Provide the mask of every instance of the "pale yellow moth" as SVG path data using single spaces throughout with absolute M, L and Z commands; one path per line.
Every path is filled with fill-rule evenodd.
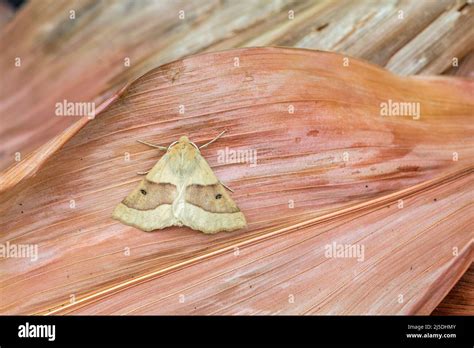
M 113 218 L 144 231 L 150 231 L 165 228 L 171 226 L 186 226 L 210 235 L 222 231 L 232 231 L 246 227 L 246 221 L 245 217 L 226 191 L 226 187 L 218 180 L 207 162 L 201 154 L 200 150 L 214 142 L 226 132 L 224 131 L 211 141 L 199 147 L 185 136 L 165 147 L 142 141 L 140 143 L 167 151 L 149 172 L 143 173 L 147 175 L 134 190 L 114 209 Z

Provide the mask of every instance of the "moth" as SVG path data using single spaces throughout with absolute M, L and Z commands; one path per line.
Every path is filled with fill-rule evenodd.
M 207 162 L 201 154 L 200 149 L 208 146 L 225 133 L 224 131 L 211 141 L 199 147 L 185 136 L 165 147 L 138 140 L 143 144 L 166 151 L 166 152 L 149 172 L 141 173 L 147 175 L 134 190 L 114 209 L 112 217 L 125 224 L 133 226 L 145 231 L 150 231 L 173 226 L 186 226 L 207 234 L 212 234 L 222 231 L 232 231 L 246 227 L 246 221 L 245 217 L 226 191 L 227 187 L 221 183 L 215 175 Z

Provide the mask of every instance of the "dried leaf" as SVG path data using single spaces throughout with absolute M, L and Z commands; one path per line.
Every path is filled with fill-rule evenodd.
M 38 244 L 39 258 L 36 263 L 24 258 L 1 259 L 1 313 L 62 313 L 83 310 L 89 313 L 131 312 L 136 313 L 220 312 L 227 313 L 429 313 L 472 261 L 472 231 L 468 227 L 473 215 L 473 81 L 444 77 L 399 77 L 367 63 L 351 58 L 345 67 L 343 56 L 333 53 L 277 48 L 251 48 L 194 56 L 154 69 L 130 85 L 95 119 L 87 122 L 76 134 L 66 132 L 61 140 L 70 139 L 46 159 L 41 168 L 21 163 L 0 177 L 0 182 L 11 181 L 0 197 L 1 243 Z M 247 217 L 249 229 L 209 236 L 184 228 L 172 228 L 148 234 L 110 219 L 113 208 L 140 180 L 135 172 L 148 169 L 159 159 L 160 153 L 134 141 L 140 139 L 166 146 L 184 133 L 198 144 L 209 140 L 225 128 L 228 134 L 202 152 L 219 178 L 235 190 L 233 198 Z M 365 243 L 365 263 L 349 258 L 327 259 L 321 251 L 329 243 Z M 419 103 L 422 117 L 381 116 L 381 104 L 389 101 Z M 219 150 L 257 150 L 257 165 L 218 161 Z M 172 284 L 196 285 L 204 279 L 210 284 L 190 293 Z M 29 164 L 40 163 L 41 151 L 32 156 Z M 190 303 L 175 300 L 181 289 Z M 236 247 L 241 248 L 241 258 L 233 256 Z M 131 296 L 117 295 L 103 299 L 122 290 Z M 258 290 L 250 289 L 253 279 L 258 282 Z M 288 300 L 289 293 L 294 295 L 294 307 Z M 405 300 L 396 302 L 400 292 Z

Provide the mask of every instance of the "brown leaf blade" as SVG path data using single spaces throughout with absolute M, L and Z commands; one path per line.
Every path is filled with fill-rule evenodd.
M 1 313 L 59 313 L 62 308 L 72 311 L 92 298 L 95 302 L 157 274 L 183 269 L 199 259 L 199 267 L 211 267 L 208 260 L 242 243 L 251 245 L 279 230 L 291 231 L 282 243 L 318 217 L 333 216 L 335 221 L 343 222 L 341 211 L 359 212 L 357 204 L 372 202 L 395 192 L 446 176 L 457 178 L 463 198 L 448 198 L 454 209 L 470 209 L 472 185 L 471 177 L 474 139 L 472 81 L 450 78 L 402 78 L 352 58 L 349 66 L 343 66 L 343 56 L 331 53 L 279 48 L 254 48 L 199 55 L 172 63 L 151 71 L 133 83 L 95 119 L 89 122 L 47 160 L 34 176 L 26 178 L 0 196 L 1 242 L 38 245 L 40 256 L 36 263 L 24 258 L 1 259 Z M 183 228 L 172 228 L 153 233 L 145 233 L 111 219 L 112 208 L 138 183 L 137 171 L 147 170 L 159 159 L 159 153 L 134 141 L 140 139 L 166 146 L 184 133 L 199 145 L 208 141 L 226 128 L 228 134 L 202 152 L 218 177 L 235 190 L 233 198 L 245 214 L 249 225 L 247 230 L 208 236 Z M 419 102 L 422 110 L 420 119 L 380 116 L 380 103 L 389 99 L 401 102 Z M 464 258 L 472 257 L 472 232 L 462 227 L 465 220 L 455 216 L 454 221 L 460 225 L 449 232 Z M 218 152 L 227 149 L 257 150 L 258 164 L 220 162 Z M 319 311 L 306 302 L 293 312 L 383 312 L 382 308 L 351 302 L 345 310 L 328 306 Z M 407 307 L 385 307 L 387 312 L 425 312 L 421 297 Z M 436 223 L 447 215 L 427 215 L 424 208 L 409 217 Z M 416 288 L 425 290 L 441 278 L 438 271 L 430 278 L 419 278 Z M 329 218 L 326 224 L 305 228 L 308 237 L 318 235 L 334 221 Z M 414 230 L 405 237 L 402 230 L 392 241 L 426 236 L 425 230 Z M 440 270 L 449 264 L 445 250 L 435 260 Z M 339 230 L 340 236 L 363 237 L 363 232 Z M 289 262 L 301 252 L 296 249 L 280 260 Z M 270 307 L 260 308 L 253 303 L 250 312 L 271 311 Z M 377 235 L 378 248 L 383 248 L 383 235 Z M 413 250 L 404 248 L 404 252 L 393 254 L 399 258 Z M 448 173 L 465 173 L 462 180 Z M 136 305 L 152 311 L 145 301 Z M 338 283 L 333 281 L 330 293 L 338 289 Z M 445 239 L 429 239 L 425 242 L 439 243 Z M 273 271 L 262 266 L 258 274 Z M 307 286 L 319 277 L 308 278 Z M 375 214 L 370 221 L 378 227 Z M 435 236 L 444 238 L 437 228 Z M 239 57 L 239 66 L 235 66 L 235 57 Z M 333 301 L 327 292 L 326 301 Z M 252 257 L 259 258 L 258 249 Z M 381 284 L 389 280 L 380 277 Z M 321 260 L 312 258 L 310 264 Z

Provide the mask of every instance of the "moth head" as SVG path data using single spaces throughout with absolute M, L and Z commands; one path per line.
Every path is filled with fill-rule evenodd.
M 199 153 L 199 147 L 193 142 L 191 142 L 187 136 L 181 136 L 178 141 L 176 141 L 172 143 L 168 146 L 168 150 L 170 150 L 173 146 L 178 145 L 180 145 L 180 148 L 184 149 L 185 148 L 190 147 L 194 147 Z

